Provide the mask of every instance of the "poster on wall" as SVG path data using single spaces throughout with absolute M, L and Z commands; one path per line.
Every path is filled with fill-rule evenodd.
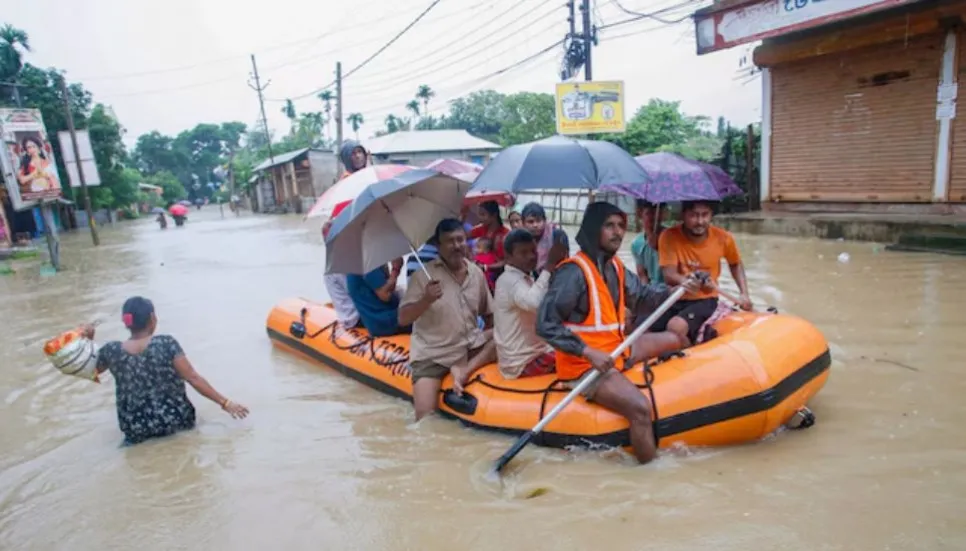
M 5 182 L 13 208 L 19 211 L 31 208 L 41 200 L 59 198 L 62 194 L 62 188 L 52 148 L 39 109 L 20 109 L 2 108 L 0 112 L 0 132 L 3 138 L 5 154 L 3 159 Z

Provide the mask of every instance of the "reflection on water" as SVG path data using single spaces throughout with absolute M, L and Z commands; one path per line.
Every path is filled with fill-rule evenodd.
M 527 449 L 500 483 L 487 480 L 484 472 L 512 440 L 469 430 L 436 418 L 413 426 L 409 404 L 383 396 L 328 370 L 271 349 L 263 323 L 274 302 L 286 296 L 322 297 L 323 254 L 317 225 L 283 217 L 220 218 L 216 212 L 201 211 L 184 228 L 161 231 L 149 220 L 102 231 L 103 246 L 93 250 L 85 233 L 63 237 L 63 263 L 71 269 L 50 279 L 31 272 L 0 278 L 0 312 L 6 329 L 0 337 L 0 390 L 4 423 L 0 425 L 0 549 L 55 549 L 515 549 L 962 549 L 966 548 L 966 436 L 961 341 L 966 325 L 966 259 L 888 252 L 872 244 L 739 236 L 754 300 L 811 319 L 830 339 L 835 361 L 829 383 L 813 404 L 819 423 L 808 431 L 775 435 L 763 443 L 722 450 L 676 450 L 641 468 L 618 453 Z M 145 294 L 157 303 L 161 331 L 176 335 L 199 370 L 224 392 L 252 407 L 250 418 L 236 422 L 191 390 L 200 418 L 198 430 L 131 448 L 121 448 L 113 406 L 113 384 L 108 376 L 101 386 L 60 376 L 46 364 L 39 347 L 46 338 L 78 322 L 100 318 L 99 340 L 122 338 L 119 305 L 131 294 Z

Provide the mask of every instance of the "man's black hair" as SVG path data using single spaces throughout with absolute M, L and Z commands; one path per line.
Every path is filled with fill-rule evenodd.
M 521 215 L 524 220 L 527 218 L 536 218 L 540 220 L 546 220 L 546 212 L 541 204 L 534 202 L 530 202 L 524 206 L 521 212 Z
M 535 239 L 531 233 L 528 230 L 521 228 L 510 231 L 504 240 L 504 251 L 506 256 L 512 255 L 515 245 L 527 243 L 534 243 Z
M 122 308 L 122 319 L 127 328 L 133 332 L 144 330 L 150 322 L 154 309 L 153 303 L 149 299 L 139 296 L 135 296 L 126 300 Z
M 654 208 L 656 205 L 643 199 L 636 199 L 635 203 L 638 210 L 642 210 L 652 208 Z
M 447 234 L 458 230 L 461 231 L 465 231 L 463 224 L 461 221 L 455 218 L 446 218 L 441 220 L 436 227 L 433 238 L 437 244 L 440 242 L 443 234 Z
M 697 205 L 704 205 L 711 209 L 712 213 L 716 213 L 717 209 L 717 202 L 708 200 L 694 200 L 690 201 L 682 201 L 682 212 L 687 212 L 694 209 Z

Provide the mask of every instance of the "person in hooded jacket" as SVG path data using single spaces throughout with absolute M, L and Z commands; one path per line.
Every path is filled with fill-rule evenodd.
M 363 146 L 356 140 L 344 140 L 340 150 L 340 159 L 345 169 L 342 179 L 353 173 L 364 168 L 368 165 L 369 157 L 367 152 Z
M 324 274 L 323 282 L 327 292 L 334 305 L 339 322 L 346 328 L 353 328 L 359 324 L 360 316 L 349 295 L 348 288 L 348 279 L 346 274 Z M 367 153 L 360 143 L 354 140 L 344 140 L 340 152 L 340 158 L 346 170 L 339 179 L 345 178 L 353 173 L 366 167 L 368 160 Z M 335 208 L 330 219 L 322 225 L 323 239 L 326 238 L 331 227 L 331 223 L 348 204 Z
M 576 240 L 580 248 L 578 253 L 560 263 L 555 271 L 537 314 L 536 333 L 555 349 L 558 379 L 570 382 L 572 388 L 589 369 L 598 369 L 602 374 L 585 393 L 584 397 L 618 413 L 629 420 L 631 444 L 637 460 L 644 464 L 655 457 L 657 449 L 652 427 L 651 404 L 641 391 L 621 373 L 627 361 L 634 363 L 644 358 L 626 352 L 615 361 L 609 356 L 624 340 L 625 317 L 627 310 L 636 315 L 647 314 L 655 309 L 670 296 L 671 290 L 664 284 L 643 284 L 633 270 L 627 270 L 617 255 L 627 228 L 627 216 L 618 206 L 605 202 L 594 202 L 587 206 Z M 672 337 L 666 344 L 671 351 L 680 346 Z

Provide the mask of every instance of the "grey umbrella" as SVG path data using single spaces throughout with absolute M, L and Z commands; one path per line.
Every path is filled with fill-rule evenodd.
M 440 220 L 447 217 L 458 218 L 464 197 L 469 189 L 469 183 L 426 169 L 415 169 L 370 185 L 333 220 L 326 242 L 326 273 L 364 274 L 410 252 L 429 238 Z
M 611 142 L 572 139 L 560 136 L 554 136 L 533 142 L 509 147 L 488 163 L 472 185 L 471 192 L 492 192 L 499 191 L 513 193 L 529 189 L 596 189 L 605 185 L 619 185 L 635 189 L 645 189 L 649 181 L 649 176 L 630 154 Z

